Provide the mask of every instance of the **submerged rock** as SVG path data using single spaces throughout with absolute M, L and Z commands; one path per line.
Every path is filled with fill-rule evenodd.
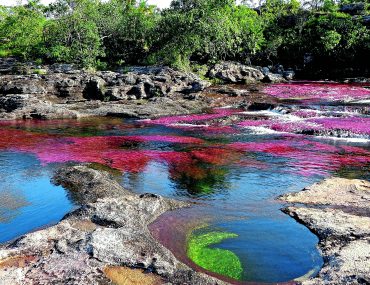
M 143 269 L 153 273 L 148 280 L 157 280 L 161 283 L 176 284 L 225 284 L 224 282 L 195 271 L 178 261 L 171 252 L 158 243 L 151 235 L 147 226 L 163 213 L 176 208 L 189 206 L 185 203 L 163 198 L 153 194 L 134 195 L 121 188 L 115 180 L 106 172 L 93 169 L 84 164 L 63 167 L 55 175 L 54 180 L 64 185 L 73 192 L 81 192 L 87 197 L 81 201 L 87 203 L 68 215 L 60 222 L 54 226 L 28 234 L 12 242 L 0 246 L 0 284 L 108 284 L 119 281 L 118 273 L 130 274 L 130 270 L 121 269 L 126 267 Z M 142 274 L 135 271 L 135 275 Z
M 280 199 L 292 203 L 298 203 L 307 205 L 307 207 L 288 207 L 282 210 L 305 225 L 319 237 L 320 241 L 319 246 L 323 254 L 324 260 L 324 266 L 320 271 L 318 276 L 310 280 L 304 281 L 303 284 L 368 284 L 370 280 L 370 214 L 369 210 L 370 192 L 370 182 L 362 180 L 353 180 L 338 178 L 330 178 L 305 189 L 300 192 L 281 196 Z

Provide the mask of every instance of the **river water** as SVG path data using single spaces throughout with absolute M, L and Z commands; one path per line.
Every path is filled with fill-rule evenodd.
M 269 85 L 264 93 L 279 99 L 284 106 L 275 109 L 249 112 L 225 108 L 211 110 L 206 114 L 168 117 L 152 120 L 125 120 L 114 118 L 93 118 L 80 120 L 28 121 L 10 121 L 0 123 L 0 242 L 6 242 L 26 233 L 57 222 L 67 213 L 78 206 L 63 188 L 53 185 L 50 181 L 53 171 L 60 165 L 71 161 L 98 163 L 116 169 L 122 186 L 138 193 L 152 192 L 168 197 L 193 202 L 192 208 L 165 214 L 150 227 L 153 234 L 181 260 L 197 269 L 203 268 L 242 281 L 267 282 L 280 282 L 289 281 L 305 275 L 311 276 L 317 273 L 323 262 L 317 247 L 318 239 L 309 230 L 280 211 L 285 205 L 275 199 L 281 194 L 297 191 L 328 176 L 369 179 L 370 147 L 370 128 L 367 101 L 350 105 L 349 100 L 366 100 L 370 98 L 370 91 L 363 86 L 317 83 L 297 83 L 292 85 Z M 207 237 L 207 233 L 211 240 L 220 234 L 224 237 L 204 248 L 193 249 L 188 246 L 193 238 Z M 229 268 L 223 269 L 206 258 L 214 254 L 226 257 L 221 262 Z

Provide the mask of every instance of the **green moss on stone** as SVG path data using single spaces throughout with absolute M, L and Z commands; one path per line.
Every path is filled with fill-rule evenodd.
M 225 239 L 238 237 L 233 233 L 215 231 L 197 235 L 193 233 L 190 236 L 188 240 L 188 248 L 187 253 L 190 259 L 195 263 L 205 269 L 216 273 L 236 279 L 240 279 L 243 271 L 241 263 L 236 254 L 231 251 L 223 249 L 211 247 L 210 246 L 221 242 Z

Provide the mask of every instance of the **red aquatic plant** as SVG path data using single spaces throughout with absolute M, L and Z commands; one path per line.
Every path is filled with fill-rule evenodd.
M 320 118 L 310 119 L 309 122 L 312 122 L 320 125 L 326 130 L 343 130 L 351 132 L 355 134 L 357 134 L 370 135 L 370 118 L 352 117 L 348 117 L 344 118 Z
M 263 91 L 269 95 L 276 97 L 280 99 L 294 99 L 308 101 L 345 101 L 358 99 L 366 99 L 370 98 L 370 90 L 366 89 L 359 85 L 344 84 L 334 83 L 317 83 L 308 82 L 304 83 L 289 83 L 273 84 L 266 87 Z

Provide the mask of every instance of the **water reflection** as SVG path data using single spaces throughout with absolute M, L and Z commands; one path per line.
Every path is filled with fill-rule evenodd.
M 40 162 L 32 155 L 16 152 L 0 151 L 0 242 L 4 242 L 15 238 L 32 230 L 49 224 L 58 222 L 65 214 L 73 208 L 73 204 L 67 197 L 65 190 L 50 183 L 50 176 L 51 168 L 47 169 L 40 166 Z
M 22 192 L 22 191 L 5 187 L 5 188 L 1 189 L 0 192 L 0 224 L 3 223 L 10 223 L 13 219 L 19 215 L 22 208 L 29 205 L 28 201 L 27 200 L 24 196 Z

